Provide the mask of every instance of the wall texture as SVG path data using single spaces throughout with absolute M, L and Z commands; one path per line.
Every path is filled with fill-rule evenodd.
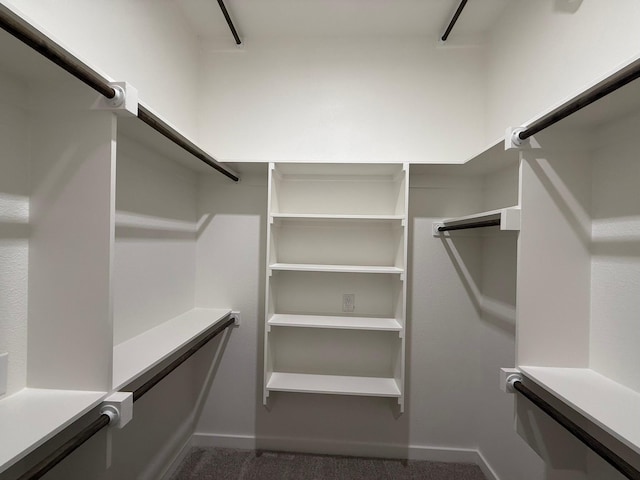
M 370 39 L 321 39 L 274 40 L 248 44 L 242 49 L 220 49 L 211 44 L 203 44 L 203 70 L 200 112 L 200 136 L 204 146 L 226 161 L 284 161 L 461 163 L 484 145 L 483 133 L 479 127 L 484 111 L 484 61 L 481 49 L 476 47 L 438 47 L 433 40 L 384 38 Z
M 0 78 L 0 142 L 2 146 L 0 157 L 0 247 L 0 335 L 0 353 L 9 353 L 7 393 L 12 393 L 26 386 L 27 332 L 28 249 L 29 227 L 29 140 L 27 130 L 29 123 L 28 114 L 23 107 L 27 92 L 17 79 L 2 74 Z
M 502 15 L 495 23 L 488 37 L 486 56 L 488 79 L 486 95 L 487 114 L 485 126 L 486 139 L 490 140 L 503 136 L 506 127 L 520 125 L 569 98 L 639 53 L 640 32 L 637 27 L 640 20 L 640 4 L 633 0 L 619 0 L 613 5 L 609 2 L 598 0 L 514 0 L 509 3 Z
M 199 65 L 197 39 L 182 14 L 176 3 L 169 0 L 150 1 L 142 0 L 93 0 L 89 2 L 81 0 L 36 0 L 27 2 L 16 0 L 11 0 L 3 3 L 11 5 L 31 19 L 34 24 L 42 27 L 51 37 L 93 68 L 116 81 L 127 81 L 138 89 L 140 99 L 185 134 L 196 139 L 197 127 L 195 112 L 199 103 Z

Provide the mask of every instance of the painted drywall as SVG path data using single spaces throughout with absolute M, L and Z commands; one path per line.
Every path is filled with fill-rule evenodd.
M 215 307 L 223 304 L 242 313 L 241 327 L 233 332 L 213 384 L 196 431 L 210 434 L 249 437 L 255 434 L 256 410 L 261 403 L 261 381 L 258 372 L 262 372 L 262 323 L 264 280 L 266 221 L 266 164 L 261 167 L 263 174 L 255 178 L 244 177 L 239 185 L 224 184 L 216 177 L 200 177 L 198 218 L 201 228 L 197 244 L 196 269 L 196 305 L 200 307 Z
M 0 353 L 9 353 L 8 366 L 7 394 L 15 393 L 26 385 L 27 341 L 28 249 L 29 227 L 29 158 L 28 115 L 24 107 L 27 93 L 26 89 L 18 79 L 2 74 L 0 78 L 0 142 L 2 149 L 0 156 L 0 247 L 0 314 Z
M 482 49 L 477 47 L 439 47 L 433 40 L 387 38 L 351 39 L 308 39 L 247 42 L 243 48 L 224 49 L 208 43 L 203 44 L 200 116 L 199 128 L 203 146 L 225 161 L 251 162 L 269 161 L 461 163 L 484 145 L 483 133 L 480 127 L 484 112 L 484 61 Z
M 592 233 L 590 348 L 590 367 L 636 391 L 640 391 L 640 377 L 635 367 L 640 361 L 640 353 L 637 347 L 640 341 L 640 334 L 637 321 L 640 308 L 640 298 L 638 294 L 640 283 L 640 192 L 637 187 L 640 176 L 640 166 L 637 153 L 637 134 L 640 123 L 640 115 L 635 114 L 608 125 L 597 134 L 597 147 L 593 153 L 592 190 Z
M 197 234 L 197 205 L 196 174 L 180 165 L 157 154 L 126 137 L 120 136 L 118 140 L 116 195 L 115 255 L 114 262 L 114 343 L 118 344 L 194 307 L 196 238 Z
M 481 237 L 481 273 L 478 286 L 480 313 L 475 325 L 478 356 L 477 398 L 482 399 L 475 405 L 478 424 L 477 438 L 479 449 L 492 467 L 498 478 L 530 480 L 545 478 L 545 463 L 514 431 L 515 402 L 513 395 L 507 395 L 498 388 L 498 369 L 515 365 L 516 303 L 517 245 L 518 234 L 514 232 L 489 230 Z M 515 160 L 511 166 L 483 176 L 483 211 L 518 204 L 519 167 L 516 155 L 511 154 Z
M 197 140 L 196 115 L 198 100 L 199 75 L 198 44 L 196 36 L 184 18 L 181 10 L 175 2 L 168 0 L 153 1 L 103 0 L 67 0 L 63 2 L 52 0 L 38 0 L 28 1 L 11 0 L 3 2 L 19 11 L 35 25 L 41 27 L 56 41 L 94 69 L 116 81 L 127 81 L 138 89 L 140 100 L 185 134 Z
M 487 114 L 484 132 L 488 141 L 503 135 L 506 127 L 521 125 L 578 93 L 601 77 L 612 72 L 617 66 L 640 53 L 640 30 L 636 27 L 640 21 L 640 4 L 634 0 L 619 0 L 614 3 L 600 0 L 512 0 L 491 29 L 486 46 L 487 87 L 486 96 Z

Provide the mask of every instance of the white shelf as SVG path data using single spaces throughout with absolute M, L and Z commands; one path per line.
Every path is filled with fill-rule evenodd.
M 530 379 L 596 424 L 637 453 L 640 453 L 640 430 L 637 423 L 640 418 L 640 393 L 622 385 L 590 369 L 584 368 L 564 368 L 521 366 L 520 370 Z
M 435 236 L 443 234 L 436 229 L 442 226 L 454 226 L 493 220 L 500 220 L 500 230 L 520 231 L 520 207 L 516 206 L 510 207 L 488 211 L 461 217 L 447 218 L 433 223 L 433 231 Z
M 401 392 L 396 380 L 392 378 L 344 376 L 289 373 L 274 372 L 269 375 L 266 387 L 268 391 L 275 391 L 309 393 L 336 394 L 364 396 L 393 397 L 401 397 Z
M 0 401 L 0 459 L 0 472 L 4 471 L 102 402 L 106 392 L 77 391 L 26 388 Z
M 113 389 L 118 390 L 144 374 L 203 333 L 223 320 L 232 311 L 228 309 L 216 309 L 196 308 L 187 312 L 114 347 L 113 366 Z
M 326 272 L 369 273 L 396 274 L 404 274 L 404 269 L 392 266 L 375 266 L 341 265 L 298 264 L 280 263 L 269 264 L 269 270 L 288 271 Z
M 271 218 L 275 220 L 281 219 L 318 220 L 338 220 L 361 221 L 399 221 L 405 219 L 405 215 L 374 215 L 370 214 L 366 215 L 334 214 L 313 214 L 281 213 L 271 213 Z
M 394 318 L 357 317 L 353 316 L 333 316 L 311 315 L 275 314 L 268 320 L 268 326 L 291 327 L 322 328 L 339 329 L 364 330 L 387 331 L 395 331 L 400 332 L 402 328 L 401 324 Z

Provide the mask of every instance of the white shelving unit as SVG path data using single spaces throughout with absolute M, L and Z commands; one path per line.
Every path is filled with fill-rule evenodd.
M 3 273 L 0 336 L 0 353 L 8 353 L 7 393 L 0 396 L 0 431 L 10 434 L 0 435 L 0 473 L 4 471 L 101 403 L 106 396 L 148 372 L 229 315 L 229 309 L 196 309 L 194 304 L 195 246 L 197 237 L 196 182 L 199 173 L 219 174 L 184 152 L 138 119 L 121 117 L 114 112 L 94 108 L 100 95 L 8 34 L 0 30 L 0 117 L 3 151 L 0 160 L 0 230 L 0 269 Z
M 521 150 L 522 218 L 518 272 L 518 294 L 517 365 L 526 377 L 591 421 L 636 453 L 640 453 L 637 420 L 640 416 L 640 379 L 637 368 L 640 363 L 638 316 L 640 309 L 640 253 L 638 249 L 640 226 L 640 192 L 637 187 L 640 174 L 637 158 L 637 132 L 640 127 L 640 83 L 635 81 L 536 135 L 537 148 Z M 535 445 L 541 439 L 528 439 Z
M 402 411 L 404 403 L 404 372 L 405 340 L 408 165 L 312 164 L 271 164 L 269 172 L 269 196 L 265 348 L 264 403 L 272 392 L 294 392 L 389 397 L 397 398 Z

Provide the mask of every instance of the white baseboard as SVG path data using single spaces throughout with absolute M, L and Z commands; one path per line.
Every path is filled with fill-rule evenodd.
M 239 449 L 250 450 L 256 450 L 256 440 L 254 436 L 232 435 L 226 435 L 203 433 L 195 433 L 192 435 L 191 442 L 193 447 L 213 447 Z
M 166 468 L 163 474 L 161 475 L 160 480 L 169 480 L 173 476 L 188 454 L 193 446 L 193 441 L 190 437 L 185 443 L 181 449 L 175 456 Z
M 194 447 L 214 447 L 253 450 L 291 451 L 305 453 L 325 454 L 418 460 L 422 460 L 443 462 L 472 463 L 478 465 L 488 480 L 500 480 L 479 450 L 473 449 L 436 447 L 416 445 L 405 446 L 394 444 L 385 444 L 361 442 L 339 442 L 326 440 L 274 437 L 262 437 L 258 439 L 253 436 L 194 433 L 190 444 Z
M 500 480 L 498 476 L 484 456 L 480 450 L 476 451 L 478 458 L 476 462 L 475 462 L 480 468 L 487 479 L 488 480 Z

